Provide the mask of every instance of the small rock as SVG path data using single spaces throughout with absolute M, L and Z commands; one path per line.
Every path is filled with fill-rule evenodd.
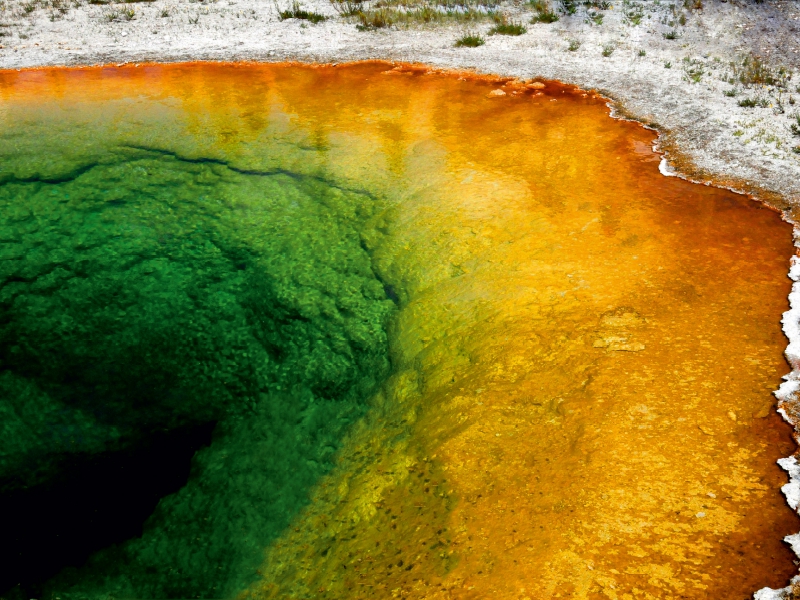
M 525 86 L 529 89 L 543 89 L 546 87 L 543 83 L 539 82 L 533 82 L 528 84 Z
M 497 97 L 506 96 L 506 92 L 501 89 L 496 89 L 489 92 L 488 97 Z
M 762 419 L 769 417 L 771 413 L 772 407 L 772 402 L 768 402 L 763 405 L 752 417 Z
M 702 518 L 706 516 L 706 513 L 704 512 L 698 512 L 696 515 L 697 518 Z

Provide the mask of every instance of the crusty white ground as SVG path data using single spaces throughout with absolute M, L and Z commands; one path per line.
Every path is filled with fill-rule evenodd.
M 519 37 L 487 36 L 484 47 L 455 49 L 453 42 L 465 32 L 465 25 L 429 26 L 362 32 L 353 23 L 338 16 L 329 0 L 302 0 L 303 7 L 332 17 L 318 26 L 298 20 L 280 21 L 274 0 L 156 0 L 151 3 L 91 5 L 84 0 L 63 0 L 63 11 L 53 9 L 53 0 L 0 0 L 0 69 L 156 61 L 230 60 L 343 62 L 348 60 L 379 59 L 425 63 L 443 68 L 466 69 L 505 76 L 556 79 L 601 91 L 615 100 L 618 111 L 657 126 L 664 134 L 661 145 L 679 159 L 678 168 L 695 179 L 723 181 L 790 210 L 788 216 L 800 221 L 800 155 L 791 151 L 800 141 L 789 129 L 793 118 L 800 113 L 800 0 L 766 0 L 761 5 L 743 0 L 705 0 L 702 10 L 687 10 L 679 0 L 639 0 L 645 15 L 638 26 L 625 20 L 623 0 L 614 0 L 601 25 L 589 24 L 584 9 L 553 24 L 529 25 L 527 33 Z M 783 87 L 746 86 L 730 83 L 731 64 L 749 53 L 761 56 L 776 70 L 782 66 L 793 76 Z M 502 5 L 504 11 L 525 22 L 534 13 L 522 3 Z M 105 15 L 126 7 L 135 9 L 134 19 L 109 22 Z M 758 600 L 783 599 L 788 591 L 762 590 Z M 762 99 L 767 106 L 743 108 L 736 103 L 743 98 Z M 680 33 L 678 40 L 665 39 L 664 34 L 674 29 Z M 567 50 L 570 39 L 581 43 L 576 51 Z M 473 26 L 485 34 L 491 24 Z M 614 48 L 610 56 L 602 56 L 603 47 Z M 730 98 L 722 92 L 736 90 L 738 95 Z M 685 26 L 675 22 L 683 13 Z M 290 0 L 277 0 L 284 9 Z M 800 380 L 796 364 L 794 378 Z
M 480 72 L 525 78 L 540 77 L 555 79 L 602 91 L 617 101 L 624 111 L 667 132 L 665 147 L 678 150 L 694 165 L 682 165 L 694 179 L 716 178 L 780 204 L 772 194 L 777 194 L 789 204 L 800 206 L 800 155 L 792 151 L 800 142 L 789 130 L 790 118 L 800 112 L 800 4 L 797 0 L 735 1 L 706 0 L 702 10 L 689 10 L 676 0 L 641 0 L 645 15 L 638 27 L 625 20 L 623 0 L 615 0 L 600 26 L 588 23 L 584 9 L 553 24 L 529 25 L 528 32 L 520 37 L 487 36 L 484 47 L 455 49 L 454 42 L 465 30 L 465 25 L 431 26 L 362 32 L 338 15 L 328 0 L 303 0 L 302 6 L 333 17 L 318 25 L 292 19 L 280 21 L 274 0 L 156 0 L 152 3 L 89 5 L 85 0 L 64 0 L 66 14 L 46 6 L 43 0 L 28 14 L 23 6 L 31 0 L 0 0 L 0 40 L 0 69 L 154 61 L 216 60 L 305 61 L 336 62 L 373 58 L 426 63 L 445 68 L 472 68 Z M 732 75 L 730 63 L 752 52 L 779 66 L 798 72 L 785 88 L 733 85 L 724 81 Z M 136 10 L 133 20 L 110 22 L 104 17 L 109 11 L 125 6 Z M 504 11 L 526 20 L 533 12 L 523 4 L 503 6 Z M 766 100 L 770 107 L 742 108 L 736 102 L 745 97 Z M 578 51 L 567 51 L 568 39 L 582 42 Z M 680 38 L 670 41 L 662 35 L 675 28 Z M 693 82 L 688 71 L 703 71 L 699 82 Z M 615 49 L 609 57 L 602 56 L 602 48 L 610 44 Z M 722 92 L 736 88 L 740 95 L 727 98 Z M 684 14 L 686 25 L 668 25 Z M 485 33 L 491 25 L 487 22 L 475 28 Z M 284 9 L 290 0 L 277 0 Z

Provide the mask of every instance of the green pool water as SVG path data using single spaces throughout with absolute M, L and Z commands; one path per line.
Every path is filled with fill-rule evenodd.
M 64 572 L 45 588 L 75 598 L 103 595 L 150 598 L 229 597 L 254 579 L 264 549 L 308 499 L 308 487 L 330 468 L 342 434 L 364 412 L 364 402 L 389 371 L 385 327 L 396 306 L 372 269 L 370 254 L 362 235 L 381 203 L 363 192 L 343 189 L 323 177 L 278 169 L 263 171 L 232 168 L 219 159 L 186 159 L 171 151 L 121 145 L 118 138 L 92 140 L 92 153 L 103 158 L 50 164 L 44 134 L 41 145 L 16 155 L 16 171 L 6 168 L 0 187 L 1 282 L 0 371 L 0 481 L 5 491 L 42 484 L 57 475 L 67 462 L 136 445 L 156 433 L 205 422 L 217 422 L 211 445 L 195 455 L 189 484 L 160 503 L 141 537 L 95 555 L 84 569 Z

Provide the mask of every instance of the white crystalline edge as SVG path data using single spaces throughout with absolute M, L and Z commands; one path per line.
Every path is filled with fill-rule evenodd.
M 781 490 L 786 497 L 788 503 L 793 510 L 797 510 L 800 499 L 800 464 L 793 456 L 786 458 L 780 459 L 776 462 L 789 473 L 790 479 L 789 483 L 782 486 Z
M 662 158 L 659 164 L 659 170 L 662 175 L 667 176 L 676 176 L 676 172 L 669 164 L 666 158 L 662 157 Z
M 774 393 L 779 403 L 778 413 L 794 427 L 798 426 L 790 418 L 786 408 L 798 403 L 798 392 L 800 392 L 800 259 L 794 255 L 790 261 L 789 277 L 794 282 L 789 297 L 790 309 L 782 314 L 782 329 L 789 342 L 785 352 L 785 356 L 793 371 L 783 377 L 784 381 Z M 781 488 L 790 507 L 796 511 L 800 505 L 800 464 L 794 456 L 780 459 L 776 462 L 789 474 L 789 482 Z M 792 585 L 800 585 L 800 576 L 796 576 L 786 588 L 779 589 L 763 588 L 754 594 L 754 600 L 789 600 Z M 796 555 L 800 558 L 800 533 L 784 537 Z M 800 240 L 800 229 L 795 227 L 794 235 L 796 246 Z
M 764 588 L 755 593 L 754 598 L 756 600 L 787 600 L 790 588 L 788 587 L 782 589 L 776 590 L 769 588 Z
M 784 600 L 787 596 L 787 588 L 776 590 L 769 588 L 763 588 L 754 594 L 754 600 Z

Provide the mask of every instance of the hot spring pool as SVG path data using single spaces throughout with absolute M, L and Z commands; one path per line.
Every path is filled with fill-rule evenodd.
M 536 85 L 380 63 L 335 66 L 194 64 L 0 73 L 0 419 L 0 506 L 7 531 L 2 588 L 8 598 L 287 598 L 742 599 L 764 586 L 782 587 L 796 570 L 782 537 L 800 530 L 800 523 L 778 490 L 787 479 L 774 461 L 795 451 L 789 427 L 776 415 L 771 394 L 787 369 L 779 317 L 787 307 L 791 229 L 777 214 L 739 195 L 660 175 L 651 131 L 610 118 L 603 98 L 551 82 Z

